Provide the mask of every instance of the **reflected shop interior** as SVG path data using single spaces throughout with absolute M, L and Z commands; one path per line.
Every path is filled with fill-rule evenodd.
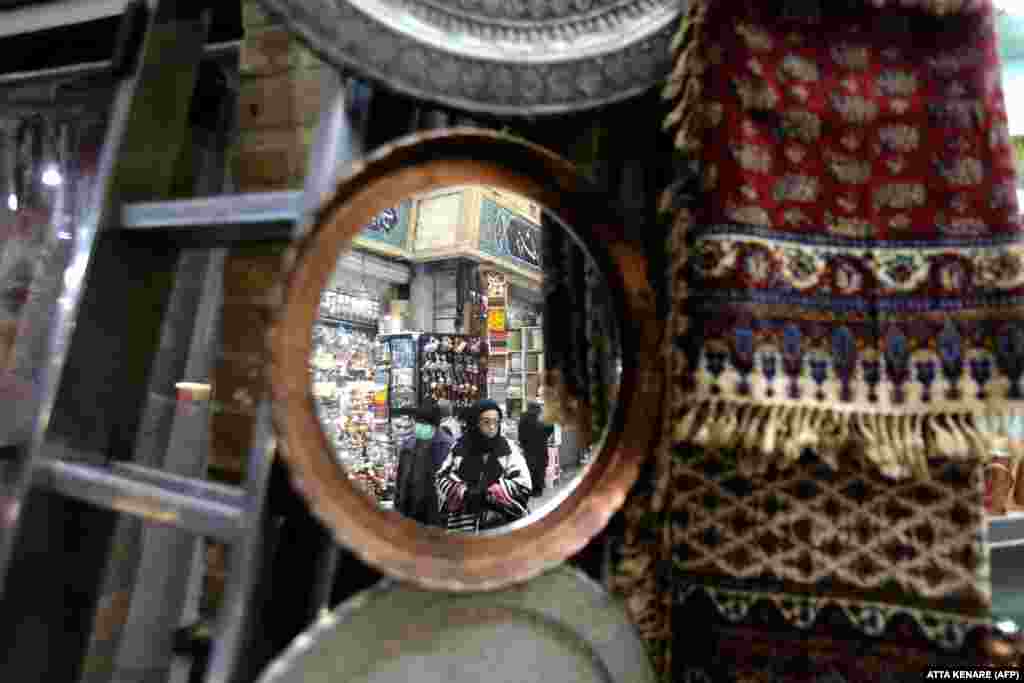
M 617 328 L 605 281 L 579 241 L 548 210 L 522 197 L 489 186 L 448 187 L 408 199 L 378 215 L 340 258 L 330 283 L 321 296 L 310 361 L 312 393 L 323 434 L 351 482 L 384 509 L 393 510 L 421 524 L 463 534 L 514 529 L 554 509 L 573 490 L 598 452 L 612 413 L 622 363 Z M 561 388 L 583 377 L 590 405 L 568 409 Z M 550 370 L 557 356 L 559 367 L 580 367 L 578 378 Z M 581 273 L 591 285 L 584 292 L 568 291 Z

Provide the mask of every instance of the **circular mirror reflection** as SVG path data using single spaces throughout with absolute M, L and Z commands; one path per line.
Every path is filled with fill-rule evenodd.
M 378 216 L 362 230 L 353 250 L 343 254 L 321 298 L 310 361 L 312 392 L 320 425 L 338 463 L 355 486 L 375 502 L 421 524 L 459 533 L 503 532 L 528 524 L 556 508 L 571 492 L 600 451 L 614 407 L 622 361 L 617 327 L 604 278 L 571 230 L 534 202 L 497 188 L 462 185 L 407 198 Z

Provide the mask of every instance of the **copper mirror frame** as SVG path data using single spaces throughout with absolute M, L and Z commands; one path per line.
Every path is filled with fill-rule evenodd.
M 642 257 L 627 243 L 624 226 L 610 224 L 606 205 L 569 162 L 540 147 L 500 133 L 468 128 L 457 128 L 416 135 L 388 145 L 354 166 L 322 206 L 314 229 L 291 249 L 276 311 L 268 337 L 271 365 L 268 376 L 282 452 L 290 468 L 293 484 L 340 542 L 386 575 L 430 589 L 454 591 L 491 590 L 530 579 L 574 555 L 599 533 L 622 504 L 654 442 L 660 398 L 651 332 L 654 328 Z M 319 424 L 313 401 L 308 362 L 320 294 L 343 251 L 372 218 L 407 197 L 448 185 L 486 185 L 517 193 L 543 205 L 574 230 L 607 277 L 620 327 L 623 369 L 613 418 L 601 452 L 569 496 L 547 515 L 502 535 L 464 536 L 419 525 L 392 511 L 382 510 L 349 482 Z

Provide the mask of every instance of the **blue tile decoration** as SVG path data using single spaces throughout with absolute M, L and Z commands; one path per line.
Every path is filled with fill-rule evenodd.
M 359 235 L 365 239 L 382 242 L 397 248 L 406 249 L 409 230 L 409 217 L 411 205 L 411 200 L 405 200 L 396 207 L 387 209 L 376 216 L 370 224 L 364 227 Z
M 479 248 L 481 252 L 497 257 L 512 264 L 538 273 L 542 272 L 541 255 L 541 227 L 484 196 L 481 207 Z

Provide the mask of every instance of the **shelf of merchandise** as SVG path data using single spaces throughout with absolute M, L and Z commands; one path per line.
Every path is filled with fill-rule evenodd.
M 536 397 L 544 369 L 544 352 L 542 330 L 537 325 L 510 330 L 509 337 L 508 354 L 506 358 L 507 390 L 506 407 L 510 417 L 516 416 L 523 410 L 526 402 Z

